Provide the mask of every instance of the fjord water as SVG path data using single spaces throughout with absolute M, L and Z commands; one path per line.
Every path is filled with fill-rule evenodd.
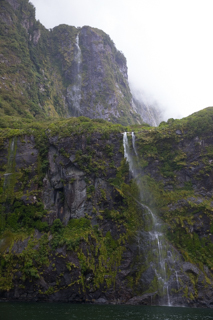
M 94 305 L 80 304 L 58 303 L 37 303 L 27 302 L 23 303 L 17 302 L 0 302 L 0 318 L 6 320 L 70 320 L 74 319 L 85 320 L 156 320 L 208 320 L 213 319 L 213 309 L 200 309 L 168 307 L 129 306 L 125 305 Z

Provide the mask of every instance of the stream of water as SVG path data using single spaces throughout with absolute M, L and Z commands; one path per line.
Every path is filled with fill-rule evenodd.
M 75 48 L 75 57 L 74 55 L 75 71 L 73 76 L 74 80 L 74 83 L 70 88 L 68 92 L 69 97 L 72 102 L 73 108 L 73 116 L 78 116 L 82 113 L 80 111 L 81 93 L 82 79 L 80 69 L 82 60 L 82 56 L 81 49 L 79 43 L 79 32 L 76 37 Z
M 136 199 L 137 203 L 139 203 L 144 210 L 144 217 L 145 225 L 143 230 L 138 230 L 137 239 L 139 250 L 143 255 L 147 269 L 146 278 L 149 273 L 150 282 L 154 281 L 153 274 L 157 282 L 157 294 L 162 297 L 161 302 L 162 305 L 170 306 L 175 305 L 170 296 L 170 282 L 173 286 L 175 281 L 175 289 L 179 289 L 179 277 L 175 265 L 178 255 L 173 252 L 173 250 L 166 241 L 163 230 L 164 226 L 163 222 L 158 218 L 148 206 L 143 203 L 143 190 L 140 183 L 141 172 L 137 165 L 139 159 L 135 141 L 134 131 L 130 134 L 126 132 L 123 135 L 124 156 L 128 162 L 130 171 L 138 186 L 140 193 L 140 199 Z M 128 140 L 128 136 L 131 137 L 132 149 Z M 151 291 L 150 294 L 154 294 Z
M 11 175 L 13 174 L 13 164 L 15 156 L 15 138 L 13 137 L 11 141 L 11 142 L 8 155 L 8 160 L 6 172 L 4 175 L 4 179 L 3 190 L 5 191 L 7 188 L 10 182 Z

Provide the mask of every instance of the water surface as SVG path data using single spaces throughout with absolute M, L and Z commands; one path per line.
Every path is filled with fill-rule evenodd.
M 87 320 L 208 320 L 213 319 L 213 309 L 198 309 L 188 308 L 166 307 L 129 306 L 123 305 L 95 305 L 60 303 L 33 303 L 29 302 L 24 303 L 16 302 L 0 302 L 0 319 L 9 320 L 70 320 L 74 319 Z

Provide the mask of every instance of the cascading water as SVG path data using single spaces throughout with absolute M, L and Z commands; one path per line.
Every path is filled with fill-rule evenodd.
M 76 41 L 77 53 L 75 57 L 75 61 L 76 59 L 78 66 L 77 64 L 78 70 L 79 72 L 79 69 L 81 61 L 81 50 L 79 44 L 79 32 L 76 37 Z
M 179 280 L 178 273 L 179 272 L 175 271 L 176 279 L 178 289 L 178 291 L 180 287 Z
M 138 156 L 135 144 L 135 135 L 133 131 L 132 134 L 132 142 L 134 151 L 136 156 L 138 157 Z
M 73 66 L 73 83 L 72 85 L 68 87 L 67 91 L 69 103 L 71 106 L 71 112 L 72 116 L 79 116 L 81 113 L 80 107 L 81 97 L 81 90 L 82 82 L 81 71 L 80 73 L 82 58 L 81 49 L 79 43 L 79 32 L 76 37 L 75 48 L 75 53 Z
M 138 204 L 143 208 L 145 225 L 144 230 L 138 231 L 137 240 L 139 248 L 139 252 L 143 253 L 145 264 L 145 268 L 150 271 L 148 273 L 153 275 L 152 281 L 157 280 L 157 293 L 161 298 L 160 304 L 169 306 L 172 305 L 170 294 L 170 284 L 174 284 L 176 281 L 176 288 L 179 289 L 179 285 L 178 281 L 177 272 L 175 268 L 176 258 L 177 260 L 177 254 L 166 241 L 163 231 L 164 225 L 148 206 L 143 203 L 143 192 L 140 181 L 141 175 L 140 169 L 138 169 L 139 160 L 135 142 L 135 136 L 133 132 L 131 133 L 132 143 L 132 151 L 128 141 L 128 134 L 126 131 L 123 135 L 124 156 L 128 162 L 130 171 L 139 188 L 140 194 L 140 200 L 135 199 Z
M 12 140 L 10 146 L 8 157 L 8 160 L 6 172 L 4 175 L 4 179 L 3 190 L 5 191 L 10 183 L 10 178 L 13 173 L 13 165 L 15 154 L 15 138 L 12 138 Z

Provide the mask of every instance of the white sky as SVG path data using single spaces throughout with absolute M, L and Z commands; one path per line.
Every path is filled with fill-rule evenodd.
M 212 38 L 213 26 L 213 0 L 59 0 L 30 0 L 36 8 L 36 18 L 47 28 L 52 28 L 63 23 L 78 27 L 87 25 L 101 29 L 109 35 L 116 45 L 117 49 L 123 52 L 127 59 L 129 80 L 133 89 L 142 91 L 148 99 L 156 101 L 167 109 L 166 118 L 172 117 L 177 118 L 185 116 L 209 106 L 213 106 L 213 42 Z

